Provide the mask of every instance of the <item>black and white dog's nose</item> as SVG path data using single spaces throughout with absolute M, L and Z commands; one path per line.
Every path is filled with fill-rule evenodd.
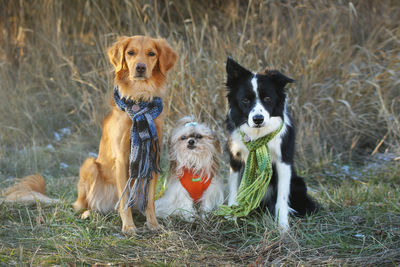
M 264 121 L 264 116 L 259 114 L 258 115 L 254 115 L 252 119 L 253 119 L 253 122 L 257 125 L 259 125 L 263 123 Z
M 189 145 L 192 146 L 195 144 L 195 140 L 193 139 L 189 139 L 188 142 Z

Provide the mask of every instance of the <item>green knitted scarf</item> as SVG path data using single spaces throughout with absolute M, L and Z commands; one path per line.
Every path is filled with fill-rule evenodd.
M 253 141 L 245 142 L 245 134 L 241 132 L 243 142 L 249 150 L 249 154 L 246 161 L 245 168 L 236 199 L 237 205 L 231 206 L 222 205 L 217 213 L 219 215 L 225 216 L 240 217 L 246 216 L 253 210 L 259 206 L 262 199 L 264 197 L 272 176 L 272 165 L 270 152 L 267 144 L 280 132 L 283 126 L 283 121 L 279 128 L 275 131 L 265 136 Z

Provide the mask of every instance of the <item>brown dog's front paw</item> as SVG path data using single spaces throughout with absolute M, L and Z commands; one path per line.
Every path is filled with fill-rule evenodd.
M 122 230 L 123 233 L 127 235 L 135 235 L 136 233 L 136 227 L 132 225 L 129 226 L 123 225 Z
M 90 210 L 87 210 L 83 212 L 80 217 L 81 219 L 85 220 L 89 218 L 91 214 Z
M 74 210 L 75 211 L 77 212 L 85 209 L 85 205 L 79 201 L 75 201 L 72 205 L 72 206 Z

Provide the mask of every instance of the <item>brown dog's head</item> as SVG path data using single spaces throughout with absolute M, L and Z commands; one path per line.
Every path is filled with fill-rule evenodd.
M 165 81 L 166 75 L 169 69 L 173 67 L 177 58 L 176 54 L 164 39 L 155 39 L 144 36 L 134 36 L 130 37 L 122 36 L 108 49 L 108 56 L 115 69 L 115 82 L 126 90 L 134 84 L 143 84 L 138 87 L 142 87 L 146 85 L 156 87 L 160 87 Z

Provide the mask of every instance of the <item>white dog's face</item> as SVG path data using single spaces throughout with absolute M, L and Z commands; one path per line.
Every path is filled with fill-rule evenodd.
M 219 151 L 219 143 L 214 133 L 205 125 L 195 122 L 189 121 L 174 130 L 170 140 L 170 161 L 176 164 L 174 172 L 178 172 L 183 168 L 192 169 L 197 172 L 201 172 L 207 175 L 211 174 L 215 171 L 217 158 L 216 155 Z

